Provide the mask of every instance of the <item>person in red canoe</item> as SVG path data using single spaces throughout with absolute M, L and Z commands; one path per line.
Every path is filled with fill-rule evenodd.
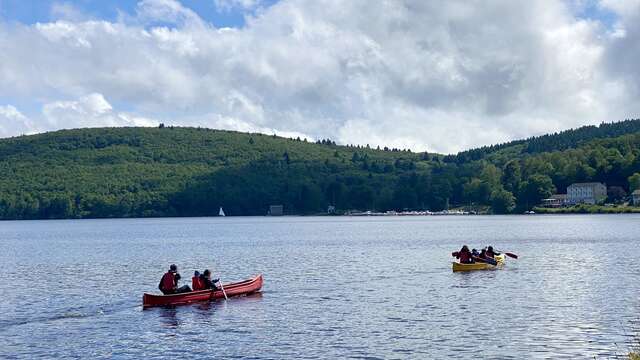
M 214 284 L 220 281 L 218 280 L 220 279 L 211 279 L 211 273 L 209 269 L 205 269 L 203 273 L 200 277 L 201 282 L 203 287 L 203 289 L 208 289 L 219 290 L 219 288 Z
M 183 287 L 178 287 L 178 282 L 181 277 L 177 270 L 178 270 L 176 265 L 172 263 L 168 272 L 163 275 L 158 286 L 160 291 L 165 295 L 179 293 L 188 292 L 192 291 L 188 285 L 181 286 Z
M 467 245 L 463 245 L 463 246 L 459 252 L 455 253 L 454 253 L 456 258 L 459 259 L 460 264 L 467 264 L 474 263 L 473 259 L 472 254 Z
M 201 273 L 200 275 L 199 271 L 196 271 L 195 270 L 194 275 L 192 278 L 192 287 L 193 291 L 203 290 L 204 289 L 204 285 L 202 280 L 201 279 Z

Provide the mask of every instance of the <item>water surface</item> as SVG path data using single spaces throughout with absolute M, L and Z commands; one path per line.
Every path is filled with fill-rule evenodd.
M 0 222 L 0 261 L 6 281 L 0 282 L 0 358 L 74 357 L 155 358 L 191 355 L 228 358 L 449 358 L 611 358 L 624 353 L 637 341 L 640 279 L 639 254 L 640 215 L 568 215 L 560 216 L 375 217 L 187 218 Z M 142 292 L 155 292 L 159 279 L 170 263 L 177 263 L 185 280 L 196 269 L 210 268 L 225 281 L 239 280 L 263 272 L 266 282 L 260 295 L 196 305 L 141 311 Z M 488 245 L 520 255 L 520 260 L 508 260 L 504 270 L 452 274 L 450 253 L 465 243 L 475 248 Z

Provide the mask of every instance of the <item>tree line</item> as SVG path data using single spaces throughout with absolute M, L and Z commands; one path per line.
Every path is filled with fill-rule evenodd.
M 584 128 L 484 149 L 478 157 L 472 150 L 451 156 L 357 146 L 340 146 L 328 138 L 317 143 L 264 135 L 194 128 L 167 127 L 157 128 L 114 128 L 69 130 L 0 140 L 0 219 L 12 219 L 215 215 L 222 206 L 228 215 L 265 215 L 269 205 L 282 204 L 288 214 L 311 214 L 323 212 L 331 205 L 339 210 L 439 210 L 461 207 L 489 209 L 493 213 L 521 212 L 530 209 L 555 192 L 565 192 L 568 185 L 575 182 L 599 181 L 608 184 L 610 191 L 610 201 L 620 201 L 640 185 L 640 120 Z

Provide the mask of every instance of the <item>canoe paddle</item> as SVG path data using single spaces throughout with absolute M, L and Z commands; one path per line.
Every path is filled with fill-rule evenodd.
M 498 251 L 500 252 L 505 254 L 505 255 L 510 257 L 514 259 L 518 259 L 518 256 L 516 254 L 508 252 L 504 252 Z
M 222 291 L 225 298 L 225 301 L 229 299 L 228 298 L 221 281 L 219 280 L 220 287 Z
M 472 256 L 473 259 L 477 262 L 481 262 L 488 263 L 488 264 L 496 266 L 497 265 L 497 261 L 493 259 L 489 258 L 482 258 L 478 256 Z

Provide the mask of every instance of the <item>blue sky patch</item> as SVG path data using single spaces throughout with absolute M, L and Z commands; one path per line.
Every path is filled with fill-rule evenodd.
M 0 19 L 4 21 L 15 22 L 26 24 L 42 23 L 56 20 L 56 16 L 52 10 L 56 4 L 69 4 L 82 13 L 90 17 L 111 21 L 117 21 L 119 13 L 134 14 L 138 0 L 113 0 L 109 1 L 99 0 L 77 0 L 73 1 L 39 0 L 30 1 L 20 0 L 0 0 Z M 201 18 L 217 27 L 243 27 L 245 13 L 243 9 L 235 8 L 228 10 L 217 9 L 213 0 L 180 0 L 181 4 L 197 13 Z M 271 0 L 260 3 L 265 7 L 275 4 L 276 0 Z

